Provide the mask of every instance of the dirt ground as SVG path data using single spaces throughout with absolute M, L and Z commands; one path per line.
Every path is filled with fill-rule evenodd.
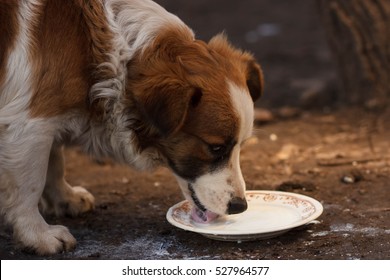
M 241 156 L 242 168 L 248 189 L 275 190 L 289 191 L 304 194 L 315 198 L 323 204 L 324 212 L 315 223 L 291 231 L 273 239 L 244 243 L 213 241 L 195 233 L 187 232 L 172 226 L 165 219 L 166 212 L 170 206 L 182 200 L 178 185 L 168 170 L 160 169 L 151 174 L 141 173 L 111 162 L 95 163 L 75 149 L 67 150 L 67 177 L 71 184 L 84 186 L 95 195 L 97 202 L 95 211 L 74 219 L 48 217 L 49 222 L 67 225 L 78 240 L 76 251 L 50 257 L 54 259 L 390 259 L 390 189 L 389 184 L 390 172 L 389 141 L 390 137 L 389 114 L 361 116 L 366 112 L 350 110 L 327 114 L 302 112 L 299 117 L 285 120 L 276 119 L 270 123 L 256 127 L 255 137 L 250 140 L 243 149 Z M 10 231 L 0 234 L 0 259 L 37 259 L 38 257 L 14 249 L 10 237 Z
M 283 0 L 212 0 L 184 1 L 160 0 L 159 2 L 185 20 L 201 38 L 206 39 L 225 28 L 232 42 L 255 53 L 264 68 L 267 84 L 266 96 L 257 104 L 258 112 L 254 136 L 243 148 L 241 156 L 242 170 L 249 190 L 278 190 L 305 194 L 318 200 L 324 205 L 324 213 L 313 223 L 296 229 L 272 239 L 241 243 L 210 240 L 198 234 L 175 228 L 166 221 L 165 216 L 169 207 L 183 199 L 173 176 L 165 169 L 159 169 L 152 173 L 142 173 L 109 161 L 96 162 L 84 155 L 76 148 L 66 149 L 66 169 L 68 181 L 73 185 L 81 185 L 93 193 L 96 199 L 96 210 L 76 218 L 46 217 L 50 223 L 66 225 L 79 242 L 75 251 L 52 256 L 48 259 L 390 259 L 390 110 L 374 111 L 337 106 L 336 76 L 313 0 L 295 1 L 296 7 Z M 0 224 L 0 259 L 42 259 L 17 249 L 13 246 L 10 230 Z

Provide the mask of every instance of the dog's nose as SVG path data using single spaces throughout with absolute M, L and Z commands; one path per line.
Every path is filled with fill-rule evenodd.
M 247 202 L 245 199 L 239 197 L 235 197 L 231 199 L 228 205 L 228 207 L 227 211 L 229 215 L 232 214 L 236 214 L 244 212 L 247 208 L 248 207 Z

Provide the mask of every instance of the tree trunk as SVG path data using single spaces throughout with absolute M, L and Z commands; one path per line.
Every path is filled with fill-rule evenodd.
M 339 71 L 339 76 L 343 86 L 343 90 L 341 94 L 341 101 L 351 104 L 364 105 L 371 107 L 381 106 L 389 103 L 390 99 L 390 0 L 318 0 L 320 5 L 320 9 L 327 33 L 331 48 L 336 58 Z

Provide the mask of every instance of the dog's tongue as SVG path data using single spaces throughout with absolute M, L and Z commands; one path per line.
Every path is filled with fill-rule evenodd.
M 192 220 L 198 223 L 206 224 L 209 223 L 219 217 L 219 215 L 213 212 L 206 210 L 207 211 L 203 211 L 196 207 L 193 207 L 191 212 L 191 216 Z

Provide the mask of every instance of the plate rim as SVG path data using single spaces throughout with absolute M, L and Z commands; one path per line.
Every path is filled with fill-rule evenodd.
M 188 202 L 186 199 L 174 205 L 169 208 L 166 214 L 166 218 L 169 223 L 174 226 L 181 229 L 201 234 L 211 235 L 218 236 L 232 236 L 254 235 L 254 236 L 269 233 L 281 231 L 287 231 L 297 227 L 302 226 L 314 220 L 320 216 L 323 212 L 323 205 L 317 200 L 309 196 L 297 193 L 280 191 L 266 190 L 247 190 L 245 193 L 246 197 L 251 194 L 260 194 L 289 195 L 298 198 L 302 200 L 309 201 L 315 208 L 315 212 L 304 219 L 298 221 L 292 224 L 275 227 L 264 230 L 253 230 L 246 232 L 237 232 L 221 231 L 219 232 L 207 230 L 207 224 L 203 227 L 191 227 L 181 223 L 179 223 L 173 219 L 173 215 L 172 214 L 174 210 L 183 204 Z

